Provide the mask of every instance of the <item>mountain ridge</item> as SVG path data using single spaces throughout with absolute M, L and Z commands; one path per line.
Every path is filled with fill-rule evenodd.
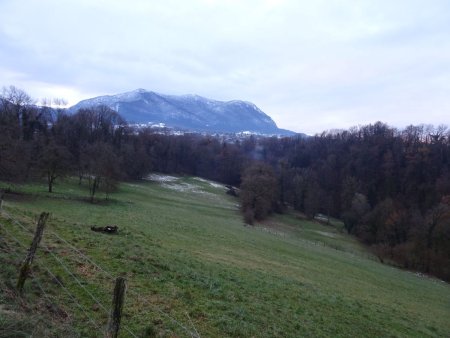
M 291 131 L 279 128 L 270 116 L 266 114 L 253 103 L 240 100 L 222 101 L 211 99 L 194 94 L 176 95 L 162 94 L 140 88 L 132 91 L 111 95 L 105 95 L 83 100 L 68 109 L 71 113 L 81 109 L 101 105 L 105 105 L 119 113 L 130 123 L 143 124 L 148 123 L 163 124 L 168 127 L 188 130 L 198 132 L 223 133 L 233 133 L 248 132 L 269 135 L 296 135 Z

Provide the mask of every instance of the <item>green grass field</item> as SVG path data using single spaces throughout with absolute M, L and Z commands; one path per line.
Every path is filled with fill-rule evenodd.
M 6 337 L 8 332 L 30 332 L 27 319 L 42 326 L 42 332 L 49 336 L 99 337 L 106 325 L 114 280 L 54 235 L 62 237 L 113 276 L 125 275 L 129 283 L 122 322 L 121 336 L 153 337 L 183 337 L 196 330 L 203 337 L 450 337 L 450 285 L 438 280 L 381 264 L 357 241 L 342 231 L 342 224 L 336 221 L 330 226 L 308 221 L 296 213 L 279 214 L 256 226 L 245 226 L 238 211 L 238 200 L 225 194 L 225 188 L 211 182 L 194 178 L 174 178 L 164 181 L 152 181 L 125 183 L 105 202 L 100 194 L 96 204 L 87 203 L 87 187 L 78 185 L 75 179 L 59 183 L 52 194 L 47 193 L 44 183 L 13 187 L 22 194 L 7 194 L 3 209 L 32 232 L 35 219 L 41 211 L 49 211 L 51 215 L 33 270 L 33 276 L 26 284 L 23 300 L 19 301 L 8 292 L 15 283 L 17 269 L 32 237 L 4 214 L 0 219 L 1 274 L 3 290 L 0 301 L 0 337 Z M 109 224 L 119 225 L 119 235 L 108 235 L 90 231 L 90 225 L 102 226 Z M 69 292 L 75 296 L 81 308 L 46 271 L 47 266 Z M 105 307 L 106 311 L 94 303 L 89 293 Z M 25 245 L 20 248 L 11 236 Z

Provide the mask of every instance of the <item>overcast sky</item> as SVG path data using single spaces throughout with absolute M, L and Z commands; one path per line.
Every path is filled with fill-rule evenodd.
M 195 0 L 72 0 L 0 0 L 0 86 L 16 85 L 36 98 L 63 97 L 71 104 L 93 96 L 119 93 L 141 88 L 167 94 L 196 94 L 218 100 L 240 99 L 252 102 L 273 118 L 279 127 L 311 134 L 326 130 L 382 121 L 401 128 L 409 124 L 450 124 L 450 0 L 444 0 Z

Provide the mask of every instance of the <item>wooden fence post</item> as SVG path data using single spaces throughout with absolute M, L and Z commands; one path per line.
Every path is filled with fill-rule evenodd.
M 39 218 L 33 240 L 31 245 L 27 253 L 27 255 L 21 266 L 18 280 L 17 285 L 18 294 L 22 294 L 23 287 L 28 274 L 29 269 L 32 263 L 38 246 L 42 238 L 44 228 L 50 213 L 42 212 Z
M 104 338 L 117 338 L 120 327 L 120 323 L 121 319 L 125 293 L 126 289 L 126 279 L 122 277 L 119 277 L 116 279 L 114 291 L 111 311 L 108 325 L 106 333 Z

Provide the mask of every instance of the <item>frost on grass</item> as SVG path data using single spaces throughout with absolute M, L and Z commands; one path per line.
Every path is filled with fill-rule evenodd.
M 198 193 L 202 192 L 199 188 L 199 187 L 192 184 L 186 183 L 165 183 L 168 181 L 164 182 L 160 185 L 166 188 L 180 192 L 187 192 Z
M 207 180 L 202 178 L 196 177 L 194 179 L 199 181 L 202 182 L 207 183 L 211 186 L 217 188 L 224 188 L 224 185 L 210 181 Z
M 178 183 L 164 182 L 160 184 L 162 187 L 184 193 L 192 194 L 201 195 L 211 200 L 219 201 L 223 201 L 223 198 L 220 197 L 213 193 L 202 190 L 199 186 L 193 184 L 185 183 L 186 182 Z
M 163 187 L 177 192 L 191 194 L 199 195 L 205 197 L 210 201 L 219 202 L 224 207 L 232 209 L 234 207 L 228 202 L 224 200 L 224 197 L 214 193 L 203 190 L 202 186 L 192 183 L 183 182 L 181 178 L 173 176 L 167 175 L 157 174 L 153 173 L 146 177 L 146 179 L 159 183 Z M 217 188 L 225 188 L 224 185 L 209 181 L 202 178 L 194 177 L 193 179 L 200 182 L 205 183 Z
M 197 185 L 184 182 L 179 182 L 180 178 L 174 176 L 158 174 L 150 174 L 146 179 L 156 182 L 160 183 L 162 187 L 180 192 L 197 193 L 214 196 L 215 195 L 204 191 Z M 194 178 L 200 181 L 209 182 L 200 178 Z
M 147 176 L 146 179 L 149 180 L 159 182 L 173 182 L 179 180 L 179 178 L 172 176 L 168 175 L 156 174 L 155 173 Z

